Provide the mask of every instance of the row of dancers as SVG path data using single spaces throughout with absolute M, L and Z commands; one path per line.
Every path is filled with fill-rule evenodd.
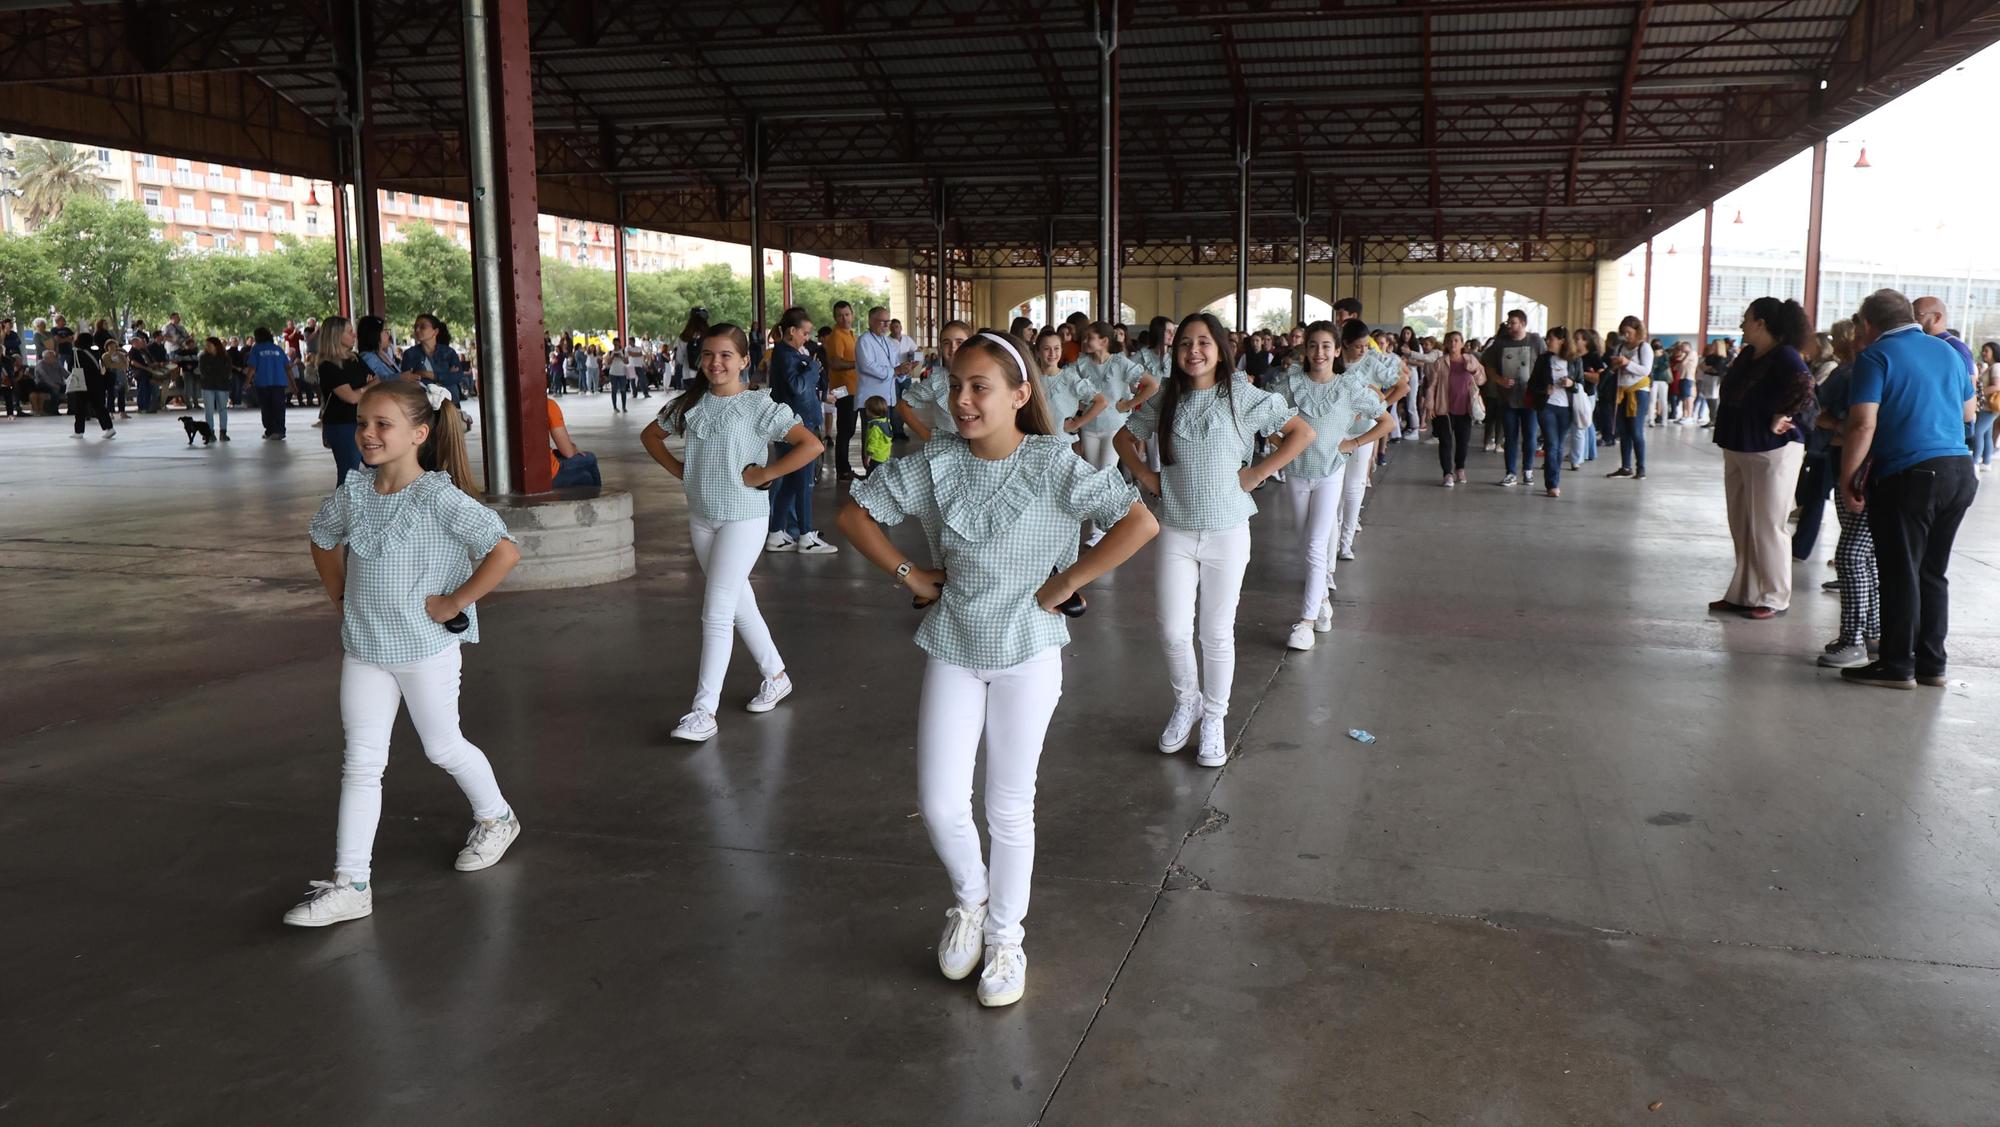
M 1374 348 L 1359 317 L 1309 327 L 1303 363 L 1260 388 L 1234 370 L 1226 332 L 1214 316 L 1199 312 L 1171 327 L 1171 356 L 1157 371 L 1109 349 L 1109 327 L 1093 326 L 1077 364 L 1060 367 L 1060 341 L 949 325 L 940 346 L 947 365 L 911 397 L 920 447 L 875 467 L 844 501 L 837 524 L 852 545 L 925 609 L 914 640 L 927 656 L 917 713 L 917 786 L 925 829 L 950 878 L 953 901 L 935 951 L 941 973 L 955 982 L 980 971 L 976 997 L 983 1006 L 1012 1005 L 1026 992 L 1024 938 L 1033 863 L 1035 778 L 1047 731 L 1061 695 L 1063 646 L 1087 585 L 1154 545 L 1159 629 L 1173 707 L 1156 741 L 1163 754 L 1196 744 L 1196 765 L 1222 767 L 1235 660 L 1235 620 L 1259 486 L 1282 472 L 1298 513 L 1305 573 L 1288 644 L 1303 650 L 1332 626 L 1332 578 L 1345 506 L 1365 482 L 1370 448 L 1396 425 L 1390 407 L 1409 387 L 1400 363 Z M 371 861 L 392 720 L 406 704 L 429 759 L 452 774 L 472 806 L 475 821 L 455 864 L 463 872 L 497 864 L 522 831 L 486 757 L 459 730 L 460 643 L 478 641 L 477 604 L 520 558 L 498 517 L 475 499 L 460 417 L 437 387 L 398 381 L 372 384 L 357 403 L 357 440 L 364 464 L 324 501 L 310 526 L 314 563 L 342 618 L 341 709 L 345 740 L 333 880 L 315 881 L 284 922 L 321 927 L 372 913 Z M 746 710 L 769 713 L 793 693 L 793 683 L 749 583 L 773 510 L 766 487 L 813 465 L 824 444 L 790 407 L 746 383 L 750 344 L 738 327 L 713 325 L 700 339 L 700 377 L 643 430 L 644 449 L 685 487 L 692 547 L 705 578 L 695 699 L 672 733 L 688 742 L 713 738 L 734 637 L 740 634 L 762 678 Z M 981 740 L 990 851 L 983 856 L 970 801 Z M 922 550 L 907 552 L 885 530 L 908 521 L 922 530 Z

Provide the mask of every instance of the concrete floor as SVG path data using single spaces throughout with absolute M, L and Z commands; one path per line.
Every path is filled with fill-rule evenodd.
M 1656 431 L 1652 478 L 1640 484 L 1577 474 L 1560 501 L 1492 487 L 1498 458 L 1474 454 L 1473 489 L 1437 489 L 1433 448 L 1404 446 L 1367 508 L 1359 562 L 1342 567 L 1336 631 L 1307 655 L 1282 650 L 1297 572 L 1282 500 L 1267 491 L 1240 619 L 1233 761 L 1219 773 L 1150 749 L 1169 702 L 1152 627 L 1151 562 L 1144 556 L 1091 591 L 1042 771 L 1029 997 L 989 1013 L 930 961 L 948 889 L 913 812 L 914 616 L 858 555 L 764 557 L 755 584 L 800 691 L 768 718 L 735 712 L 756 674 L 738 657 L 718 739 L 696 749 L 666 741 L 693 688 L 699 594 L 676 488 L 636 447 L 644 415 L 573 397 L 564 406 L 612 484 L 636 489 L 641 576 L 618 587 L 494 596 L 468 664 L 467 733 L 488 752 L 527 832 L 504 865 L 468 877 L 448 864 L 468 822 L 462 798 L 399 728 L 369 919 L 311 933 L 278 923 L 308 879 L 328 876 L 339 754 L 336 621 L 312 579 L 303 530 L 333 471 L 301 411 L 291 441 L 189 450 L 171 418 L 133 420 L 114 442 L 69 439 L 67 420 L 0 421 L 0 673 L 14 689 L 0 718 L 0 898 L 8 966 L 0 1009 L 0 1122 L 230 1124 L 1967 1124 L 2000 1122 L 2000 755 L 1991 734 L 2000 726 L 2000 519 L 1977 507 L 1959 544 L 1951 690 L 1896 694 L 1846 687 L 1810 661 L 1837 619 L 1819 559 L 1802 566 L 1795 610 L 1767 624 L 1706 616 L 1730 569 L 1716 453 L 1696 431 Z

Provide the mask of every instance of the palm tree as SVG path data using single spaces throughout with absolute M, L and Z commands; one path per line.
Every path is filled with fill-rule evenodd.
M 42 139 L 27 139 L 19 146 L 18 159 L 23 216 L 29 229 L 37 229 L 59 215 L 70 197 L 86 192 L 102 193 L 97 181 L 95 157 L 87 151 L 65 142 Z

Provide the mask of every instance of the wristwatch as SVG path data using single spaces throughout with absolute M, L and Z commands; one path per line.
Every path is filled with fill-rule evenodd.
M 905 561 L 898 566 L 894 572 L 898 585 L 902 585 L 906 579 L 907 575 L 913 570 L 913 566 L 910 562 Z

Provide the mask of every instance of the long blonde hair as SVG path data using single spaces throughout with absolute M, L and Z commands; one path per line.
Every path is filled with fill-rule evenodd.
M 407 379 L 373 383 L 361 394 L 361 404 L 371 398 L 385 396 L 393 398 L 413 425 L 429 426 L 430 432 L 418 455 L 420 467 L 428 471 L 442 471 L 448 473 L 457 487 L 476 498 L 480 492 L 479 483 L 473 478 L 466 447 L 464 422 L 460 409 L 448 398 L 434 411 L 424 385 Z
M 335 315 L 327 318 L 321 323 L 315 338 L 314 353 L 318 361 L 341 364 L 356 354 L 345 344 L 344 335 L 350 323 L 346 317 Z

